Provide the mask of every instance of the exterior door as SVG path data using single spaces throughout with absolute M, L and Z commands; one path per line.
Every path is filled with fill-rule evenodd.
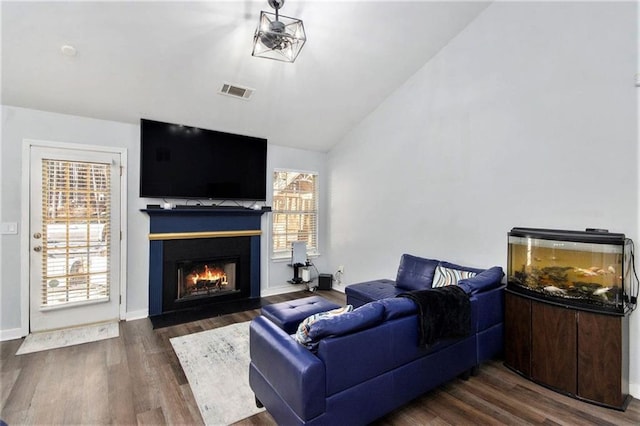
M 85 150 L 31 146 L 30 155 L 30 331 L 34 332 L 82 325 L 119 319 L 120 283 L 120 154 L 116 153 Z

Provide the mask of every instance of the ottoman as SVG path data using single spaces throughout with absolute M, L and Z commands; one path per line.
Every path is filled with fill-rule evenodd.
M 299 324 L 307 317 L 314 314 L 342 307 L 319 296 L 312 296 L 306 298 L 298 299 L 269 305 L 262 307 L 261 314 L 267 318 L 288 334 L 295 334 Z

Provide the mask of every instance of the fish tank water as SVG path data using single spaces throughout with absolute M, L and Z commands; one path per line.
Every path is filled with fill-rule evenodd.
M 530 228 L 513 228 L 508 234 L 508 263 L 507 267 L 508 289 L 534 298 L 591 311 L 625 315 L 628 301 L 628 293 L 624 283 L 631 283 L 631 244 L 624 234 L 612 233 L 596 230 L 590 231 L 574 231 Z

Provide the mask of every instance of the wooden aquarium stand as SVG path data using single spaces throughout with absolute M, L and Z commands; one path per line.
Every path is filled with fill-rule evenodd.
M 530 380 L 571 397 L 606 407 L 624 411 L 632 398 L 628 393 L 629 383 L 629 324 L 628 315 L 592 312 L 569 306 L 530 297 L 507 289 L 505 296 L 505 365 Z

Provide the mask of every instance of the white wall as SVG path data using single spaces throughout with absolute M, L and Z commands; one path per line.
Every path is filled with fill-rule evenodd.
M 638 240 L 637 90 L 634 86 L 637 51 L 637 6 L 634 2 L 620 3 L 496 2 L 491 5 L 447 46 L 372 113 L 329 153 L 330 218 L 329 227 L 329 265 L 344 264 L 346 284 L 380 277 L 394 278 L 400 256 L 404 252 L 480 267 L 500 265 L 506 268 L 507 232 L 514 226 L 542 227 L 579 230 L 588 227 L 605 228 Z M 631 392 L 640 397 L 640 313 L 631 315 Z
M 326 166 L 327 154 L 279 146 L 269 145 L 269 153 L 268 170 L 270 174 L 268 178 L 268 187 L 272 188 L 272 172 L 276 169 L 317 172 L 319 176 L 318 189 L 319 204 L 318 221 L 318 247 L 320 256 L 309 259 L 314 263 L 320 273 L 330 272 L 326 268 L 326 258 L 325 254 L 327 221 L 327 177 Z M 268 285 L 262 285 L 262 296 L 307 289 L 305 285 L 294 285 L 287 282 L 293 278 L 293 269 L 289 265 L 291 259 L 272 261 L 269 265 L 269 276 Z M 266 215 L 263 219 L 263 229 L 266 229 L 269 237 L 263 240 L 263 251 L 270 256 L 271 228 L 271 215 Z M 268 193 L 267 202 L 271 206 L 272 193 Z M 315 269 L 312 277 L 316 276 Z
M 139 162 L 138 150 L 139 130 L 135 125 L 98 120 L 13 107 L 2 106 L 2 176 L 1 187 L 2 208 L 1 217 L 4 222 L 19 222 L 19 235 L 4 235 L 2 241 L 2 274 L 0 278 L 0 286 L 2 290 L 0 324 L 1 338 L 16 337 L 15 333 L 21 326 L 21 281 L 20 266 L 22 257 L 20 241 L 22 233 L 29 232 L 28 223 L 21 223 L 22 184 L 21 180 L 22 152 L 23 140 L 28 139 L 109 146 L 128 149 L 128 161 L 129 181 L 127 185 L 129 245 L 127 279 L 128 283 L 127 298 L 128 312 L 144 311 L 148 304 L 146 287 L 148 272 L 146 264 L 139 259 L 148 253 L 147 226 L 142 213 L 138 211 L 141 207 L 137 194 L 137 170 Z
M 157 200 L 139 198 L 139 126 L 130 124 L 53 113 L 9 106 L 2 106 L 2 140 L 0 148 L 0 222 L 19 222 L 19 235 L 0 235 L 0 249 L 2 253 L 0 260 L 0 340 L 20 337 L 21 322 L 21 283 L 20 266 L 22 257 L 20 244 L 21 234 L 28 231 L 28 224 L 21 223 L 21 172 L 23 139 L 30 139 L 121 147 L 128 149 L 128 179 L 127 188 L 128 206 L 127 225 L 128 231 L 127 318 L 145 317 L 148 312 L 148 287 L 149 217 L 140 211 L 149 203 L 157 203 Z M 325 175 L 326 154 L 276 146 L 269 143 L 268 170 L 272 171 L 274 167 L 296 169 L 311 169 Z M 263 266 L 262 281 L 262 294 L 300 290 L 300 288 L 286 284 L 283 271 L 286 265 L 280 263 L 270 267 L 268 238 L 263 238 L 262 262 Z M 263 236 L 270 237 L 270 215 L 263 215 Z M 321 185 L 320 199 L 326 199 L 326 185 Z

